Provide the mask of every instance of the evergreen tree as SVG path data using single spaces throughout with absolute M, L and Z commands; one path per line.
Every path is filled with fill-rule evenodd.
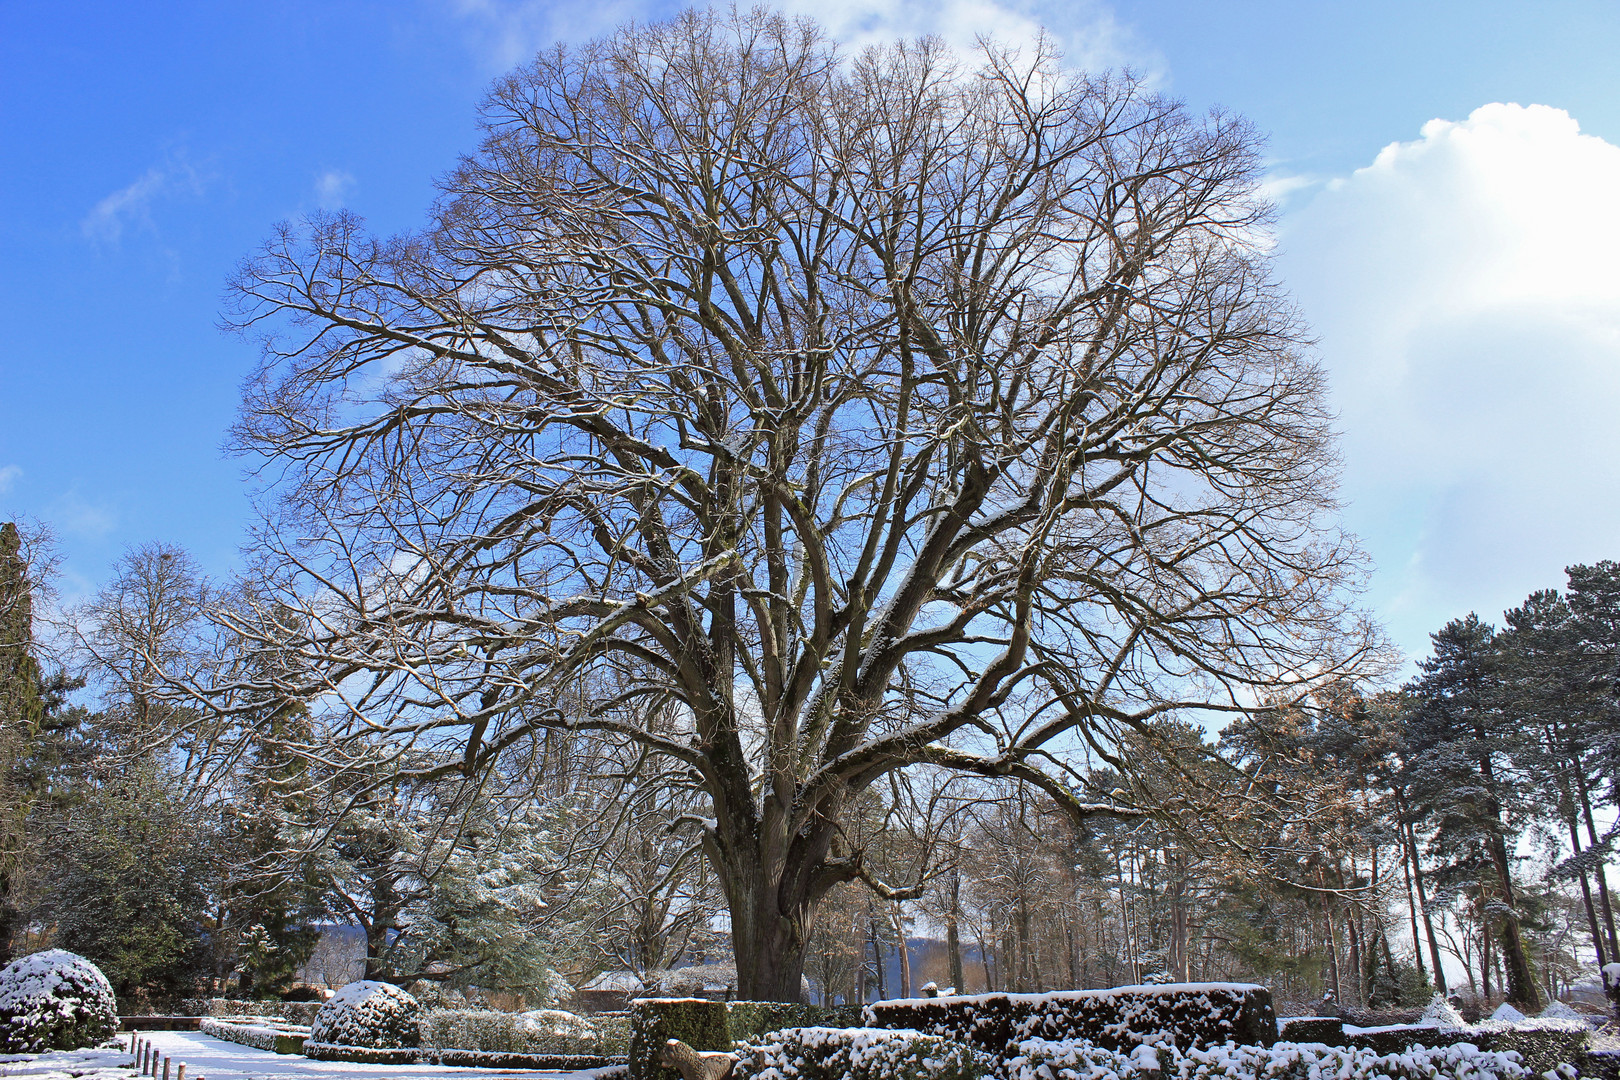
M 1433 655 L 1419 663 L 1421 675 L 1405 688 L 1412 707 L 1406 722 L 1406 741 L 1410 755 L 1406 788 L 1416 807 L 1436 822 L 1436 847 L 1449 858 L 1452 881 L 1475 883 L 1480 891 L 1479 915 L 1488 935 L 1494 935 L 1506 974 L 1506 997 L 1524 1010 L 1539 1009 L 1541 997 L 1531 970 L 1521 926 L 1524 917 L 1513 875 L 1510 842 L 1517 836 L 1516 812 L 1526 809 L 1512 764 L 1523 752 L 1523 732 L 1504 710 L 1503 674 L 1493 628 L 1472 614 L 1432 634 Z

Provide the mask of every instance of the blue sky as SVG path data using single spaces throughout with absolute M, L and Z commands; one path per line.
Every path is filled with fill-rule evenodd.
M 1281 201 L 1280 266 L 1320 339 L 1345 434 L 1347 519 L 1377 562 L 1367 600 L 1405 649 L 1423 652 L 1428 631 L 1472 608 L 1493 619 L 1533 588 L 1561 585 L 1564 564 L 1620 556 L 1620 194 L 1620 5 L 1613 3 L 1220 3 L 1161 0 L 1107 4 L 953 0 L 928 5 L 878 0 L 790 0 L 851 42 L 933 31 L 964 45 L 984 31 L 1015 40 L 1044 24 L 1080 64 L 1131 67 L 1196 107 L 1238 110 L 1269 134 L 1273 189 Z M 254 347 L 216 330 L 224 280 L 280 218 L 345 205 L 385 233 L 417 226 L 439 175 L 475 142 L 474 107 L 490 79 L 538 48 L 672 10 L 635 0 L 540 4 L 474 0 L 228 4 L 9 0 L 0 6 L 0 305 L 9 332 L 0 348 L 0 519 L 21 515 L 50 523 L 60 539 L 67 597 L 91 590 L 125 546 L 156 539 L 188 546 L 214 574 L 230 573 L 249 511 L 239 462 L 220 451 Z

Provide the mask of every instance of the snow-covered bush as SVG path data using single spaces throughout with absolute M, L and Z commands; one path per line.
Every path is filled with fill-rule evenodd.
M 1542 1019 L 1576 1020 L 1584 1022 L 1584 1016 L 1569 1005 L 1561 1001 L 1553 1000 L 1538 1016 Z
M 1431 1024 L 1441 1028 L 1459 1028 L 1465 1026 L 1466 1022 L 1461 1013 L 1442 996 L 1436 993 L 1418 1021 L 1419 1024 Z
M 441 1049 L 456 1049 L 514 1054 L 560 1055 L 609 1055 L 626 1053 L 627 1029 L 619 1040 L 612 1040 L 593 1022 L 577 1015 L 559 1010 L 539 1010 L 518 1014 L 472 1009 L 431 1009 L 423 1013 L 421 1021 L 421 1045 Z
M 318 1044 L 382 1049 L 420 1046 L 419 1020 L 421 1009 L 415 998 L 399 987 L 378 981 L 364 980 L 346 985 L 320 1007 L 311 1026 L 310 1042 Z
M 116 999 L 108 980 L 94 964 L 77 954 L 54 949 L 19 958 L 0 970 L 0 1051 L 30 1053 L 52 1050 L 71 1050 L 98 1044 L 113 1035 L 118 1025 Z
M 757 1041 L 737 1044 L 738 1065 L 732 1074 L 733 1080 L 976 1080 L 990 1073 L 990 1058 L 961 1043 L 904 1029 L 802 1027 L 768 1033 Z
M 911 1029 L 960 1041 L 1002 1058 L 1024 1039 L 1084 1040 L 1124 1051 L 1138 1044 L 1172 1041 L 1181 1046 L 1219 1045 L 1228 1042 L 1268 1045 L 1278 1037 L 1270 990 L 1260 985 L 1229 983 L 1188 983 L 1032 994 L 988 994 L 878 1002 L 865 1007 L 863 1015 L 867 1026 Z
M 1154 1047 L 1143 1044 L 1127 1054 L 1083 1041 L 1057 1042 L 1037 1039 L 1024 1041 L 1003 1069 L 1005 1080 L 1169 1080 L 1385 1080 L 1528 1080 L 1532 1074 L 1512 1054 L 1484 1051 L 1465 1043 L 1429 1049 L 1415 1047 L 1401 1054 L 1381 1055 L 1371 1050 L 1285 1042 L 1266 1047 L 1230 1044 L 1183 1051 L 1170 1044 Z

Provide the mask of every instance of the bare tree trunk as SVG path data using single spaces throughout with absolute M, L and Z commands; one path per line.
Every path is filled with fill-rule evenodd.
M 1423 956 L 1422 941 L 1419 935 L 1417 906 L 1414 892 L 1410 861 L 1403 833 L 1399 843 L 1402 855 L 1402 865 L 1405 888 L 1409 906 L 1410 928 L 1413 944 L 1415 965 L 1420 977 L 1427 978 L 1426 967 Z
M 949 887 L 949 905 L 946 918 L 947 946 L 951 981 L 958 992 L 966 992 L 965 979 L 959 931 L 960 897 L 960 875 L 954 863 L 950 872 Z
M 893 914 L 900 965 L 900 997 L 909 999 L 912 995 L 912 975 L 909 954 L 909 944 L 905 926 L 904 914 L 900 903 L 895 903 Z
M 1448 988 L 1437 940 L 1425 893 L 1421 866 L 1415 836 L 1415 827 L 1408 821 L 1405 831 L 1407 846 L 1412 865 L 1413 877 L 1434 969 L 1434 982 L 1437 989 L 1442 995 L 1446 994 Z

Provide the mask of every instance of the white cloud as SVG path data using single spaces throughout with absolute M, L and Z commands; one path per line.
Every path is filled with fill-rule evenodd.
M 558 41 L 578 42 L 608 33 L 625 22 L 649 20 L 654 8 L 645 0 L 602 0 L 598 3 L 557 3 L 544 0 L 452 0 L 453 11 L 462 18 L 471 45 L 489 72 L 503 72 L 529 60 Z
M 1389 145 L 1370 166 L 1326 185 L 1283 222 L 1283 270 L 1318 334 L 1334 380 L 1345 443 L 1350 524 L 1364 535 L 1379 567 L 1371 601 L 1383 611 L 1398 641 L 1412 651 L 1426 651 L 1426 634 L 1470 608 L 1493 620 L 1535 588 L 1562 586 L 1564 565 L 1620 555 L 1620 261 L 1620 147 L 1580 133 L 1576 120 L 1557 108 L 1492 103 L 1459 122 L 1431 120 L 1416 141 Z
M 317 203 L 322 209 L 333 210 L 343 208 L 357 181 L 352 174 L 342 170 L 326 170 L 317 177 L 314 185 Z
M 162 164 L 151 167 L 133 182 L 101 199 L 81 221 L 81 231 L 89 239 L 106 244 L 117 244 L 122 238 L 127 227 L 138 227 L 150 230 L 155 228 L 151 213 L 153 205 L 162 198 L 178 194 L 200 195 L 209 179 L 182 156 L 173 156 Z
M 15 483 L 21 476 L 23 471 L 20 466 L 12 465 L 0 466 L 0 495 L 8 494 Z
M 943 0 L 923 5 L 912 0 L 784 0 L 783 10 L 816 18 L 850 53 L 869 45 L 883 45 L 901 38 L 936 35 L 961 52 L 970 53 L 982 37 L 1010 46 L 1029 46 L 1044 30 L 1057 43 L 1071 66 L 1088 70 L 1131 69 L 1152 83 L 1163 78 L 1163 57 L 1119 22 L 1109 7 L 1094 0 L 1079 0 L 1073 3 L 1048 3 L 1035 0 Z
M 1130 68 L 1152 83 L 1163 77 L 1164 59 L 1116 19 L 1111 9 L 1097 0 L 942 0 L 924 5 L 913 0 L 783 0 L 777 6 L 786 13 L 815 17 L 851 54 L 864 46 L 932 34 L 961 51 L 971 51 L 980 37 L 990 37 L 1005 45 L 1020 46 L 1033 42 L 1043 27 L 1062 49 L 1070 65 L 1091 70 Z M 587 5 L 547 3 L 536 0 L 453 0 L 454 10 L 464 21 L 474 46 L 490 70 L 505 71 L 558 41 L 578 41 L 608 33 L 623 23 L 657 18 L 662 10 L 644 0 L 611 0 Z

